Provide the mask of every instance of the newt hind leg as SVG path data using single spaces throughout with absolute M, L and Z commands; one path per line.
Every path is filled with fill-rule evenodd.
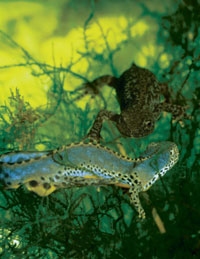
M 112 87 L 115 88 L 118 79 L 110 75 L 105 75 L 97 78 L 90 82 L 86 82 L 83 86 L 85 91 L 85 94 L 89 94 L 93 96 L 100 94 L 99 93 L 99 88 L 103 86 L 103 85 L 107 85 Z
M 99 88 L 103 86 L 103 85 L 107 85 L 112 87 L 115 88 L 117 84 L 117 81 L 118 79 L 112 76 L 108 75 L 104 75 L 104 76 L 99 77 L 90 82 L 86 82 L 83 86 L 85 91 L 84 95 L 89 94 L 93 97 L 100 94 Z M 110 111 L 105 110 L 101 110 L 98 114 L 94 122 L 92 127 L 87 135 L 87 138 L 98 141 L 100 140 L 100 133 L 102 126 L 104 120 L 114 120 L 115 122 L 115 117 L 118 116 L 118 115 Z
M 70 93 L 75 94 L 80 93 L 72 100 L 74 101 L 81 100 L 79 99 L 86 97 L 84 96 L 89 95 L 93 98 L 98 95 L 100 95 L 100 89 L 103 85 L 107 85 L 113 87 L 114 89 L 117 84 L 118 80 L 118 79 L 110 75 L 105 75 L 97 78 L 92 81 L 87 81 L 80 86 L 80 87 Z

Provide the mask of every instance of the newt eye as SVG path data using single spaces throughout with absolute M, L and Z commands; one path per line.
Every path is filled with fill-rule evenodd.
M 153 125 L 151 121 L 146 121 L 144 122 L 145 126 L 149 127 L 149 128 L 153 126 L 151 125 Z

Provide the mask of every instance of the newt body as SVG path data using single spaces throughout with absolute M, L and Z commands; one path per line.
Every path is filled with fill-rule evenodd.
M 130 197 L 130 201 L 135 207 L 141 218 L 145 218 L 145 214 L 139 199 L 139 192 L 148 190 L 157 179 L 165 174 L 178 160 L 179 153 L 176 144 L 169 142 L 161 142 L 159 143 L 151 143 L 143 154 L 138 158 L 133 159 L 122 156 L 111 150 L 98 144 L 88 143 L 81 143 L 69 145 L 54 151 L 34 152 L 19 152 L 3 154 L 0 158 L 0 180 L 6 188 L 17 188 L 21 185 L 25 185 L 27 189 L 32 191 L 41 196 L 46 196 L 57 189 L 78 186 L 97 185 L 97 186 L 114 184 L 124 187 L 129 188 Z

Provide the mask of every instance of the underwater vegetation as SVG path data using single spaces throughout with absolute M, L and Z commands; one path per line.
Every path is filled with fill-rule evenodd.
M 154 141 L 172 141 L 178 146 L 180 155 L 178 163 L 165 175 L 161 181 L 157 181 L 147 193 L 141 195 L 141 201 L 146 213 L 146 220 L 139 221 L 136 212 L 130 204 L 128 194 L 125 190 L 116 186 L 70 188 L 57 191 L 46 197 L 39 197 L 21 187 L 16 190 L 0 189 L 0 258 L 150 258 L 198 258 L 200 254 L 200 196 L 199 192 L 200 172 L 200 47 L 200 32 L 199 1 L 180 1 L 164 7 L 155 2 L 150 4 L 145 1 L 132 2 L 128 0 L 122 3 L 118 1 L 62 1 L 56 4 L 53 0 L 41 5 L 38 1 L 24 1 L 23 6 L 16 0 L 1 4 L 2 9 L 10 7 L 10 17 L 2 19 L 0 35 L 1 57 L 0 70 L 1 68 L 0 83 L 1 92 L 0 101 L 0 153 L 22 150 L 50 150 L 69 143 L 81 141 L 90 129 L 98 112 L 103 109 L 119 112 L 119 107 L 114 90 L 106 86 L 102 87 L 98 96 L 85 95 L 83 84 L 105 74 L 110 74 L 117 77 L 133 62 L 152 71 L 160 82 L 169 86 L 170 90 L 169 98 L 179 105 L 187 106 L 187 112 L 193 119 L 173 123 L 170 114 L 164 113 L 157 122 L 153 133 L 141 139 L 123 138 L 112 122 L 106 121 L 103 125 L 101 135 L 103 144 L 124 155 L 137 158 L 145 149 L 148 144 Z M 151 214 L 155 208 L 163 225 L 164 231 Z

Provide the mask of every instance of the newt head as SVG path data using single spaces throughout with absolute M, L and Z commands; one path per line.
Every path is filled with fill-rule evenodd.
M 152 114 L 153 113 L 148 110 L 144 110 L 140 111 L 137 112 L 130 108 L 129 108 L 118 116 L 118 120 L 116 121 L 116 125 L 121 134 L 122 134 L 127 137 L 133 137 L 138 138 L 146 136 L 150 134 L 154 131 L 155 122 L 156 120 Z

